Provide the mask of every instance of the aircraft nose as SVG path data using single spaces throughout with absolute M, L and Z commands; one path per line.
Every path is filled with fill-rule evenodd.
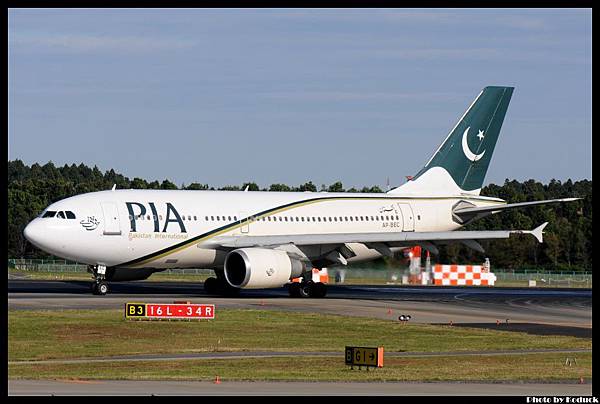
M 45 232 L 42 223 L 36 218 L 27 225 L 24 230 L 24 235 L 27 240 L 33 244 L 40 248 L 44 248 L 44 240 Z

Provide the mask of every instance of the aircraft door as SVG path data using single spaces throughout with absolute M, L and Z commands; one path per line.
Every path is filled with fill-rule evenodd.
M 116 203 L 112 202 L 101 202 L 104 218 L 104 235 L 120 235 L 121 233 L 119 215 Z
M 239 215 L 240 225 L 241 223 L 240 232 L 243 234 L 248 234 L 249 232 L 250 219 L 247 212 L 240 212 Z
M 414 223 L 414 216 L 411 205 L 407 203 L 398 203 L 398 205 L 401 211 L 403 218 L 403 231 L 413 231 L 415 230 Z

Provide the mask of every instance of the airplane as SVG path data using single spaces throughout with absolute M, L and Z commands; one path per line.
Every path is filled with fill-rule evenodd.
M 51 204 L 24 228 L 24 235 L 32 244 L 51 254 L 88 265 L 88 271 L 93 274 L 92 293 L 105 296 L 109 282 L 147 279 L 152 273 L 172 268 L 205 268 L 214 270 L 215 274 L 203 283 L 207 294 L 234 295 L 242 289 L 288 287 L 290 296 L 321 298 L 326 295 L 326 284 L 312 281 L 312 269 L 372 260 L 418 245 L 436 255 L 439 245 L 459 242 L 480 252 L 485 251 L 477 240 L 504 239 L 516 234 L 531 234 L 541 243 L 545 223 L 531 230 L 455 231 L 485 216 L 512 209 L 544 204 L 574 201 L 578 197 L 507 204 L 503 199 L 479 195 L 513 91 L 515 87 L 488 86 L 482 90 L 420 171 L 410 180 L 386 193 L 272 192 L 256 191 L 136 190 L 116 189 L 87 193 L 67 198 Z M 301 277 L 303 282 L 290 282 Z

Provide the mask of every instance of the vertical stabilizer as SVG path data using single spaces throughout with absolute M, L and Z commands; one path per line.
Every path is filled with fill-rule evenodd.
M 479 194 L 487 171 L 514 88 L 510 87 L 489 86 L 485 87 L 458 122 L 424 167 L 416 174 L 412 180 L 388 192 L 393 194 L 406 193 L 462 193 Z

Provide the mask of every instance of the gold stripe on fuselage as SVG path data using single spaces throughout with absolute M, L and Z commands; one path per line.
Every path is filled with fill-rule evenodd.
M 389 197 L 325 197 L 321 198 L 295 202 L 291 202 L 287 205 L 243 218 L 235 223 L 232 223 L 219 230 L 210 231 L 204 236 L 197 236 L 178 245 L 166 248 L 162 253 L 159 251 L 119 265 L 123 267 L 139 267 L 173 254 L 191 246 L 208 240 L 222 234 L 236 229 L 246 224 L 250 220 L 259 219 L 304 206 L 316 203 L 340 200 L 403 200 L 408 202 L 412 201 L 449 199 L 468 200 L 479 200 L 477 201 L 493 204 L 505 204 L 506 202 L 501 203 L 498 201 L 482 200 L 476 196 L 470 197 L 431 197 L 423 198 Z

